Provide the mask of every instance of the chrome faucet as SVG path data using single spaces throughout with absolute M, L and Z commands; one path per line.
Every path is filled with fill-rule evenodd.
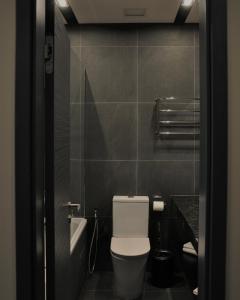
M 68 203 L 63 205 L 63 206 L 68 208 L 69 212 L 68 217 L 68 219 L 70 219 L 74 217 L 74 209 L 76 209 L 78 213 L 80 210 L 80 206 L 81 208 L 80 204 L 79 204 L 68 202 Z

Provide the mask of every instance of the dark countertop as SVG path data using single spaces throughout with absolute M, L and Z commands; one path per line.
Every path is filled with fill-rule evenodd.
M 195 239 L 197 239 L 199 234 L 199 223 L 198 225 L 199 217 L 199 196 L 195 195 L 187 196 L 180 196 L 176 195 L 178 196 L 173 196 L 172 199 L 173 199 L 175 204 L 189 226 L 192 231 L 194 235 Z

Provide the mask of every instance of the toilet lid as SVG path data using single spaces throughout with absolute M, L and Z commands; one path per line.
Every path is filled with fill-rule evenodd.
M 111 241 L 111 251 L 115 254 L 125 256 L 140 256 L 146 254 L 150 251 L 150 247 L 149 238 L 119 238 L 113 237 Z

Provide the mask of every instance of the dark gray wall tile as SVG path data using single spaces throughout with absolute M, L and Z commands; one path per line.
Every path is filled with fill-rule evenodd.
M 93 213 L 94 208 L 97 208 L 100 216 L 112 216 L 112 198 L 115 194 L 118 195 L 126 195 L 135 193 L 136 167 L 136 162 L 116 162 L 112 161 L 100 162 L 91 162 L 87 161 L 86 164 L 86 215 L 90 217 Z
M 136 159 L 137 145 L 137 104 L 116 103 L 98 104 L 90 104 L 86 105 L 86 159 L 92 159 L 125 160 Z
M 190 97 L 194 97 L 194 47 L 141 47 L 139 50 L 139 97 L 140 101 L 148 101 L 152 102 L 157 95 L 162 97 L 167 96 Z
M 99 239 L 98 248 L 97 258 L 96 265 L 96 270 L 103 270 L 112 271 L 112 261 L 110 251 L 110 247 L 112 235 L 112 217 L 99 217 L 98 220 L 98 227 Z M 101 285 L 102 289 L 106 289 L 107 285 L 110 283 L 108 279 L 109 278 L 101 278 Z M 89 229 L 91 234 L 93 232 L 94 218 L 90 217 L 92 218 L 88 218 L 89 224 L 90 224 L 90 228 Z M 88 286 L 87 289 L 94 289 L 94 286 Z M 99 285 L 98 288 L 100 288 Z
M 139 45 L 142 46 L 194 46 L 194 30 L 195 26 L 189 25 L 182 25 L 178 26 L 174 25 L 164 25 L 160 24 L 158 25 L 156 24 L 146 25 L 139 26 Z
M 138 194 L 142 194 L 151 195 L 155 194 L 159 192 L 165 195 L 182 194 L 193 194 L 194 190 L 193 188 L 194 182 L 194 163 L 190 161 L 158 161 L 148 162 L 140 161 L 138 171 Z
M 72 203 L 79 203 L 81 206 L 80 213 L 83 217 L 85 208 L 84 193 L 84 173 L 85 175 L 84 169 L 85 165 L 84 161 L 80 160 L 71 160 L 70 163 L 70 184 L 71 182 L 70 189 L 70 199 Z
M 138 126 L 139 130 L 138 148 L 140 160 L 189 160 L 194 158 L 194 139 L 183 139 L 185 138 L 177 139 L 170 139 L 156 138 L 153 127 L 154 119 L 154 103 L 139 103 L 139 122 Z M 175 131 L 179 130 L 183 131 L 187 129 L 181 128 L 162 128 L 163 131 Z M 176 119 L 175 117 L 162 115 L 162 119 L 166 118 L 174 120 Z M 180 118 L 185 119 L 192 118 L 192 116 L 183 116 Z
M 80 183 L 82 178 L 81 169 L 81 164 L 80 160 L 71 160 L 70 163 L 70 174 L 71 184 L 70 188 L 71 192 L 71 202 L 74 203 L 80 203 L 81 201 L 80 197 L 81 195 L 81 185 Z
M 80 58 L 81 48 L 79 47 L 71 47 L 70 54 L 70 102 L 73 103 L 79 103 L 81 99 L 81 78 L 82 66 Z
M 69 41 L 62 19 L 60 12 L 56 9 L 55 11 L 54 42 L 54 64 L 55 68 L 54 81 L 54 96 L 52 100 L 54 104 L 53 107 L 54 131 L 54 156 L 53 165 L 54 163 L 53 178 L 54 186 L 52 187 L 54 191 L 53 204 L 55 217 L 53 221 L 54 227 L 54 233 L 52 240 L 55 246 L 55 255 L 53 261 L 55 275 L 55 280 L 56 286 L 53 287 L 56 299 L 62 300 L 68 298 L 68 289 L 71 278 L 69 272 L 69 224 L 67 221 L 67 212 L 63 207 L 70 199 L 70 119 L 70 84 L 69 80 L 70 76 L 70 46 Z
M 71 107 L 71 126 L 70 130 L 71 136 L 71 146 L 70 144 L 71 152 L 71 158 L 74 159 L 82 159 L 82 161 L 85 157 L 85 137 L 84 139 L 85 131 L 85 109 L 84 104 L 71 104 L 70 109 Z
M 82 46 L 137 46 L 137 28 L 135 25 L 131 26 L 127 25 L 89 25 L 81 27 Z
M 86 102 L 92 102 L 119 101 L 124 102 L 137 100 L 137 47 L 84 47 L 82 50 L 82 57 L 86 67 L 87 72 L 86 93 Z
M 81 147 L 80 155 L 80 159 L 84 160 L 86 156 L 85 153 L 85 143 L 86 145 L 85 136 L 86 131 L 85 126 L 86 126 L 85 123 L 86 116 L 85 115 L 85 104 L 81 104 L 80 107 L 80 136 L 81 144 L 80 149 Z
M 70 116 L 71 124 L 70 132 L 71 134 L 71 152 L 70 156 L 71 158 L 80 159 L 81 157 L 81 152 L 83 151 L 82 147 L 81 134 L 81 105 L 77 104 L 71 104 L 70 109 L 71 107 L 71 118 Z

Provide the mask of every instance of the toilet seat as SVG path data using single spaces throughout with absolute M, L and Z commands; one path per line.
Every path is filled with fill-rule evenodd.
M 150 245 L 149 238 L 145 237 L 133 238 L 134 237 L 126 238 L 112 237 L 111 242 L 111 250 L 113 254 L 121 256 L 132 257 L 140 256 L 148 254 L 150 250 Z

